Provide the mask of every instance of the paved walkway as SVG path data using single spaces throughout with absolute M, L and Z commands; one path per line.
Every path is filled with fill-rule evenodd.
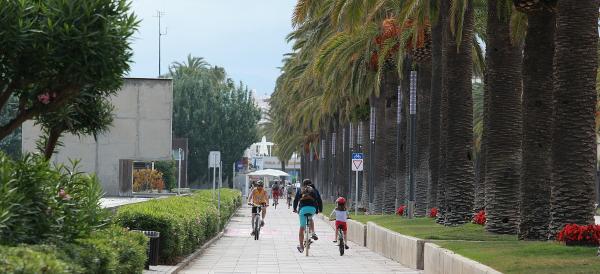
M 268 210 L 265 222 L 260 238 L 257 242 L 250 235 L 251 230 L 250 219 L 250 208 L 245 207 L 237 211 L 226 229 L 223 237 L 205 251 L 199 258 L 194 261 L 185 269 L 178 273 L 187 274 L 214 273 L 345 273 L 394 273 L 415 274 L 420 272 L 385 258 L 363 247 L 350 243 L 350 249 L 346 251 L 344 256 L 340 256 L 338 248 L 332 242 L 334 234 L 329 225 L 324 221 L 318 218 L 314 219 L 319 240 L 312 244 L 309 258 L 297 251 L 298 223 L 298 215 L 294 213 L 285 206 L 279 206 L 275 211 L 271 205 Z

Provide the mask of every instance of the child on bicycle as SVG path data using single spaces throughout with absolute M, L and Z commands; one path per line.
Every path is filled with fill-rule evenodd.
M 343 232 L 345 241 L 344 240 L 345 249 L 349 249 L 349 246 L 347 244 L 347 219 L 349 219 L 349 215 L 346 206 L 346 200 L 343 196 L 336 199 L 337 207 L 332 211 L 329 217 L 330 217 L 330 220 L 335 213 L 335 224 L 334 229 L 336 233 L 333 234 L 337 236 L 337 229 L 341 227 Z M 333 241 L 334 243 L 338 241 L 336 237 Z

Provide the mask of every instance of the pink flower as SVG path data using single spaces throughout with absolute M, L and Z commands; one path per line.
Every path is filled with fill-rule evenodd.
M 60 189 L 58 193 L 58 196 L 63 200 L 70 200 L 72 197 L 67 193 L 66 192 L 64 189 Z
M 38 95 L 38 101 L 42 103 L 43 104 L 49 104 L 50 102 L 50 96 L 46 91 L 46 93 Z

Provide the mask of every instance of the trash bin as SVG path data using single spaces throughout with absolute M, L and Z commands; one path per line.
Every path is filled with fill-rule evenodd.
M 145 269 L 148 270 L 150 265 L 154 266 L 159 264 L 159 248 L 160 232 L 154 231 L 141 231 L 137 231 L 142 233 L 149 238 L 149 245 L 147 249 L 147 260 L 145 265 Z

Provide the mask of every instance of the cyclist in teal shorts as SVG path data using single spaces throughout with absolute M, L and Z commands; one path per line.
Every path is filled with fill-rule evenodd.
M 304 250 L 304 232 L 307 226 L 305 214 L 316 215 L 321 207 L 320 204 L 320 196 L 317 191 L 317 190 L 312 187 L 312 182 L 307 179 L 303 181 L 302 186 L 296 193 L 294 201 L 294 212 L 298 212 L 299 214 L 300 227 L 299 232 L 299 244 L 297 248 L 301 254 Z M 314 234 L 314 223 L 308 228 L 312 230 L 312 239 L 319 240 L 315 232 Z

